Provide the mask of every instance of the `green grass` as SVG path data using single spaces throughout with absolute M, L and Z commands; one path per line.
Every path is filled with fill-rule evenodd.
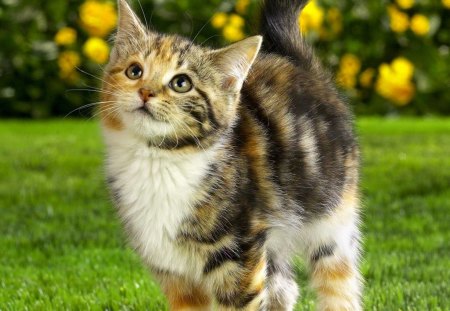
M 104 186 L 102 164 L 103 149 L 97 124 L 89 121 L 2 121 L 0 128 L 0 310 L 166 310 L 166 303 L 159 289 L 137 257 L 127 246 Z M 364 206 L 364 226 L 365 240 L 363 270 L 366 279 L 365 302 L 367 310 L 450 310 L 450 119 L 402 119 L 398 120 L 362 119 L 358 124 L 363 153 L 362 185 Z M 300 264 L 297 270 L 303 294 L 297 310 L 314 310 L 313 294 L 306 288 L 306 274 Z

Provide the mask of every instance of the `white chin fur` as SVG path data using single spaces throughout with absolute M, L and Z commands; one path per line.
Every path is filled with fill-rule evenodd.
M 155 120 L 150 116 L 143 113 L 136 111 L 132 112 L 124 112 L 122 115 L 122 119 L 126 128 L 138 136 L 143 138 L 147 140 L 151 138 L 158 137 L 162 137 L 173 134 L 175 128 L 168 123 Z

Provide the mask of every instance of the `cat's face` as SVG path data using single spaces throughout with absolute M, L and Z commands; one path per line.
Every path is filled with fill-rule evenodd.
M 103 102 L 101 112 L 103 124 L 112 130 L 126 130 L 143 139 L 150 145 L 166 149 L 176 149 L 186 147 L 204 148 L 212 144 L 235 120 L 240 90 L 252 63 L 258 52 L 261 42 L 261 37 L 252 37 L 223 49 L 215 50 L 194 45 L 189 41 L 177 36 L 168 36 L 155 33 L 145 28 L 124 0 L 119 0 L 119 25 L 114 47 L 105 74 L 103 88 Z

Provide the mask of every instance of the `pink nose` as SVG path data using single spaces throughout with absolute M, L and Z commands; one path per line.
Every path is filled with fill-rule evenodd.
M 152 91 L 148 89 L 144 88 L 140 88 L 138 92 L 140 97 L 143 101 L 144 103 L 148 101 L 150 99 L 148 98 L 154 97 L 154 95 Z

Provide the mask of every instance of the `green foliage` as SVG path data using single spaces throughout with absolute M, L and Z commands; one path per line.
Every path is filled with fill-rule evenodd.
M 53 35 L 56 31 L 58 25 L 62 24 L 67 15 L 64 13 L 69 12 L 67 1 L 49 1 L 45 2 L 28 0 L 30 1 L 0 1 L 0 54 L 0 115 L 33 116 L 37 117 L 59 112 L 55 102 L 65 102 L 64 91 L 66 86 L 58 80 L 57 73 L 57 65 L 55 61 L 58 52 L 56 47 L 52 42 Z M 75 105 L 83 103 L 79 100 Z
M 388 12 L 390 6 L 394 6 L 400 11 L 399 7 L 394 0 L 372 1 L 344 1 L 322 0 L 323 6 L 329 9 L 337 6 L 340 12 L 343 12 L 343 32 L 328 39 L 315 37 L 311 38 L 316 45 L 320 55 L 334 70 L 338 72 L 338 63 L 339 57 L 346 53 L 351 53 L 359 57 L 362 63 L 361 71 L 367 68 L 377 68 L 383 63 L 389 63 L 397 57 L 404 57 L 411 61 L 415 68 L 414 81 L 416 88 L 416 94 L 411 103 L 404 107 L 400 107 L 379 96 L 374 87 L 364 88 L 359 84 L 352 90 L 348 92 L 354 103 L 356 112 L 368 114 L 417 114 L 421 115 L 437 113 L 450 114 L 450 94 L 448 90 L 450 83 L 450 8 L 445 8 L 441 0 L 414 0 L 411 8 L 402 10 L 409 18 L 410 27 L 412 18 L 416 14 L 423 14 L 429 19 L 430 29 L 428 33 L 422 36 L 415 33 L 409 28 L 403 32 L 395 32 L 390 28 L 391 19 Z
M 91 90 L 78 90 L 100 86 L 99 78 L 102 74 L 101 66 L 82 53 L 83 45 L 91 35 L 80 24 L 79 9 L 83 1 L 0 0 L 0 110 L 0 116 L 8 116 L 40 118 L 55 115 L 64 115 L 84 105 L 97 101 L 98 95 Z M 350 53 L 356 55 L 362 62 L 361 72 L 367 68 L 378 69 L 382 63 L 388 63 L 400 56 L 405 57 L 413 63 L 415 70 L 413 82 L 416 90 L 413 100 L 406 106 L 398 106 L 380 96 L 373 86 L 365 88 L 358 83 L 347 91 L 357 113 L 372 114 L 450 114 L 450 94 L 447 90 L 450 84 L 450 9 L 444 7 L 441 0 L 416 0 L 413 8 L 402 10 L 411 17 L 418 12 L 427 16 L 430 22 L 430 32 L 424 36 L 419 36 L 408 30 L 403 33 L 396 33 L 391 30 L 387 7 L 395 0 L 347 1 L 318 0 L 318 4 L 325 11 L 321 29 L 309 32 L 307 38 L 315 45 L 322 60 L 335 72 L 339 72 L 339 61 L 344 54 Z M 162 0 L 141 0 L 143 14 L 137 1 L 131 0 L 132 4 L 144 21 L 144 15 L 153 28 L 161 32 L 176 33 L 195 39 L 196 43 L 219 46 L 227 43 L 224 29 L 211 27 L 211 19 L 216 12 L 237 13 L 247 19 L 244 28 L 247 35 L 256 33 L 260 0 L 252 0 L 244 12 L 234 6 L 244 0 Z M 58 57 L 66 50 L 76 51 L 82 57 L 77 79 L 61 79 Z M 76 29 L 78 34 L 76 42 L 68 46 L 58 46 L 53 39 L 58 30 L 67 26 Z M 323 36 L 323 30 L 330 32 L 334 23 L 328 17 L 329 9 L 337 9 L 342 16 L 341 31 Z M 74 112 L 73 116 L 92 115 L 89 108 Z
M 57 61 L 59 52 L 66 50 L 73 50 L 81 53 L 82 45 L 90 35 L 80 26 L 79 8 L 83 1 L 66 1 L 58 0 L 45 2 L 36 0 L 0 0 L 0 7 L 0 60 L 0 116 L 14 116 L 39 118 L 54 115 L 64 115 L 81 106 L 97 100 L 97 95 L 88 90 L 78 90 L 99 86 L 100 82 L 97 77 L 102 75 L 101 66 L 84 57 L 78 73 L 81 78 L 75 81 L 66 81 L 60 78 Z M 180 34 L 191 37 L 196 37 L 196 43 L 218 43 L 215 31 L 208 22 L 213 12 L 222 7 L 228 8 L 231 4 L 219 0 L 207 1 L 194 0 L 184 1 L 173 0 L 161 2 L 141 0 L 143 11 L 149 24 L 160 31 Z M 77 42 L 67 48 L 58 46 L 54 41 L 54 37 L 58 30 L 67 26 L 72 27 L 78 30 Z M 134 7 L 144 22 L 143 15 L 136 0 Z M 73 115 L 90 115 L 89 109 L 78 112 Z
M 166 310 L 166 303 L 159 289 L 137 257 L 126 245 L 119 222 L 105 187 L 102 165 L 103 152 L 98 125 L 90 121 L 3 121 L 0 125 L 0 170 L 2 174 L 0 181 L 0 310 Z M 448 282 L 450 278 L 450 233 L 448 229 L 450 209 L 450 169 L 450 119 L 373 119 L 361 119 L 357 127 L 361 137 L 363 160 L 362 180 L 364 252 L 362 269 L 366 280 L 365 297 L 366 310 L 448 310 L 450 293 Z M 313 294 L 307 289 L 306 273 L 299 262 L 297 272 L 303 295 L 296 310 L 314 310 Z

